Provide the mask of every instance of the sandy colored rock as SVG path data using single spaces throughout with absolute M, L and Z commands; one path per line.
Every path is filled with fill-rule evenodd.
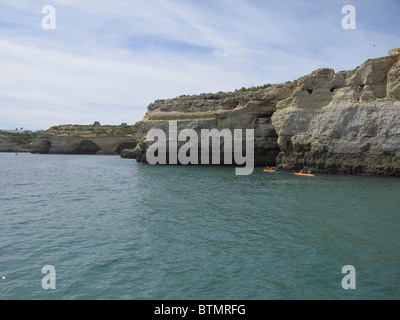
M 281 151 L 277 159 L 280 169 L 295 170 L 306 168 L 319 172 L 355 174 L 367 174 L 400 175 L 400 131 L 399 68 L 400 54 L 391 56 L 369 60 L 354 70 L 342 73 L 338 76 L 328 72 L 315 72 L 298 80 L 302 85 L 298 87 L 290 98 L 280 101 L 272 118 L 272 123 L 278 134 L 278 141 Z M 327 88 L 327 82 L 335 85 L 329 90 Z
M 75 135 L 53 134 L 42 133 L 32 142 L 31 153 L 52 154 L 88 154 L 109 155 L 120 154 L 122 150 L 136 146 L 136 136 L 132 135 L 117 135 L 95 136 L 81 136 Z
M 390 50 L 389 56 L 368 60 L 354 70 L 337 72 L 330 68 L 322 68 L 291 82 L 249 92 L 206 94 L 156 101 L 150 105 L 144 119 L 135 125 L 138 139 L 138 146 L 123 153 L 123 157 L 135 158 L 140 162 L 146 162 L 146 152 L 152 142 L 146 142 L 147 133 L 155 127 L 168 132 L 168 121 L 178 121 L 178 130 L 189 128 L 199 133 L 201 129 L 255 129 L 255 161 L 258 166 L 278 165 L 280 169 L 295 170 L 306 167 L 317 172 L 359 174 L 371 174 L 400 175 L 400 67 L 400 49 Z
M 236 92 L 212 94 L 206 94 L 191 96 L 184 96 L 173 99 L 163 100 L 158 100 L 148 106 L 148 111 L 143 120 L 135 125 L 138 139 L 138 145 L 135 149 L 124 152 L 123 157 L 131 157 L 140 162 L 147 162 L 146 157 L 147 150 L 153 142 L 146 141 L 147 133 L 152 129 L 161 129 L 168 134 L 169 121 L 177 121 L 179 131 L 186 129 L 194 129 L 200 137 L 201 129 L 216 129 L 220 130 L 227 129 L 243 129 L 243 135 L 246 129 L 254 129 L 255 139 L 255 164 L 259 166 L 276 164 L 276 157 L 280 151 L 277 141 L 277 135 L 271 123 L 271 116 L 276 110 L 277 102 L 290 96 L 294 87 L 292 83 L 281 84 L 250 92 Z M 220 150 L 223 159 L 223 140 L 221 139 Z M 184 142 L 178 144 L 179 149 Z

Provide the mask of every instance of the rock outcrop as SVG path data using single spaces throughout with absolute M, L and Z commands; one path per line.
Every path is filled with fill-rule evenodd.
M 136 159 L 140 162 L 146 162 L 146 153 L 152 142 L 147 141 L 149 131 L 156 128 L 168 132 L 169 121 L 177 121 L 178 130 L 193 129 L 199 133 L 201 129 L 254 129 L 255 166 L 271 166 L 276 165 L 281 169 L 287 170 L 310 169 L 316 172 L 354 174 L 400 175 L 400 49 L 390 50 L 389 56 L 370 60 L 354 70 L 337 72 L 327 68 L 317 70 L 295 81 L 251 91 L 183 96 L 174 99 L 158 100 L 150 104 L 144 119 L 135 125 L 138 143 L 136 147 L 121 151 L 122 157 Z M 222 157 L 223 151 L 223 143 L 221 138 L 220 151 Z
M 0 152 L 30 152 L 31 144 L 35 137 L 36 137 L 36 133 L 28 130 L 23 131 L 9 130 L 0 130 Z
M 0 152 L 30 152 L 30 146 L 29 144 L 21 145 L 14 142 L 9 141 L 3 137 L 0 136 Z
M 296 81 L 297 86 L 290 98 L 280 101 L 277 105 L 277 109 L 272 118 L 272 123 L 277 132 L 281 152 L 278 156 L 277 161 L 280 169 L 291 170 L 306 168 L 319 172 L 351 174 L 400 175 L 400 49 L 395 49 L 386 57 L 368 60 L 355 70 L 335 73 L 333 69 L 320 69 Z
M 153 142 L 147 142 L 147 135 L 150 130 L 156 128 L 168 132 L 169 121 L 177 121 L 178 131 L 185 129 L 194 129 L 200 137 L 201 129 L 217 129 L 221 131 L 225 129 L 243 129 L 243 138 L 245 138 L 245 129 L 254 129 L 255 165 L 275 165 L 277 156 L 280 151 L 277 141 L 277 135 L 271 123 L 271 116 L 276 110 L 277 102 L 289 97 L 294 88 L 292 83 L 281 84 L 254 91 L 237 92 L 210 94 L 203 94 L 195 96 L 182 96 L 178 98 L 165 100 L 158 100 L 148 106 L 148 111 L 143 120 L 134 125 L 137 132 L 138 146 L 133 150 L 126 150 L 122 153 L 122 157 L 135 158 L 140 162 L 146 162 L 146 151 Z M 221 164 L 223 163 L 224 147 L 224 140 L 220 139 L 220 150 Z M 182 142 L 177 145 L 179 149 L 185 142 Z
M 112 125 L 101 125 L 97 121 L 92 125 L 65 125 L 55 126 L 50 128 L 37 134 L 37 138 L 32 142 L 31 149 L 31 153 L 52 154 L 67 154 L 110 155 L 121 154 L 122 150 L 136 147 L 136 134 L 132 127 L 124 123 L 118 126 Z
M 136 145 L 136 137 L 133 135 L 116 135 L 94 136 L 85 136 L 61 134 L 54 134 L 40 133 L 37 138 L 32 142 L 31 153 L 52 154 L 64 154 L 111 155 L 120 154 L 123 149 L 134 148 Z

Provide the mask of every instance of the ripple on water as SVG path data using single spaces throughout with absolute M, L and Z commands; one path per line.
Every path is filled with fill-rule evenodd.
M 400 221 L 397 202 L 400 186 L 399 179 L 318 175 L 315 179 L 300 179 L 285 171 L 269 176 L 257 170 L 249 177 L 235 177 L 233 168 L 197 167 L 155 167 L 122 160 L 117 157 L 65 156 L 36 156 L 12 157 L 0 153 L 0 217 L 0 275 L 7 275 L 5 280 L 0 279 L 0 299 L 7 299 L 198 299 L 396 299 L 400 297 L 400 258 L 398 250 L 400 242 Z M 51 294 L 41 289 L 41 268 L 47 264 L 55 266 L 57 273 L 57 290 Z M 357 272 L 357 291 L 350 293 L 341 289 L 342 267 L 348 264 L 355 265 Z

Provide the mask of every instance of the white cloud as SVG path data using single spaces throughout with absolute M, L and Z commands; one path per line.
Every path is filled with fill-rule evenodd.
M 60 123 L 90 123 L 96 120 L 105 123 L 137 122 L 146 112 L 147 105 L 157 99 L 204 92 L 229 91 L 240 87 L 293 80 L 320 67 L 331 67 L 337 70 L 352 69 L 367 59 L 386 55 L 388 50 L 398 46 L 399 37 L 390 31 L 400 22 L 391 22 L 389 30 L 374 30 L 372 7 L 360 7 L 362 2 L 355 1 L 356 8 L 360 8 L 359 29 L 347 32 L 341 28 L 341 0 L 330 2 L 311 1 L 211 0 L 200 1 L 184 0 L 158 0 L 146 1 L 52 0 L 57 12 L 57 30 L 51 31 L 41 30 L 42 7 L 47 1 L 3 0 L 0 9 L 4 14 L 0 21 L 0 100 L 1 126 L 43 128 Z M 378 8 L 379 18 L 393 10 Z M 367 16 L 361 9 L 372 14 Z

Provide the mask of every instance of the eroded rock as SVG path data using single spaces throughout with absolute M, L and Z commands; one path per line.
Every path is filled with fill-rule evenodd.
M 318 172 L 356 174 L 371 174 L 400 175 L 400 104 L 399 95 L 400 55 L 395 51 L 391 56 L 368 60 L 364 64 L 352 71 L 345 72 L 338 75 L 331 72 L 315 72 L 308 76 L 299 79 L 300 86 L 296 88 L 292 96 L 279 102 L 277 109 L 272 118 L 272 123 L 279 137 L 278 142 L 281 149 L 277 161 L 281 169 L 292 170 L 307 168 Z M 330 83 L 335 90 L 327 90 Z

